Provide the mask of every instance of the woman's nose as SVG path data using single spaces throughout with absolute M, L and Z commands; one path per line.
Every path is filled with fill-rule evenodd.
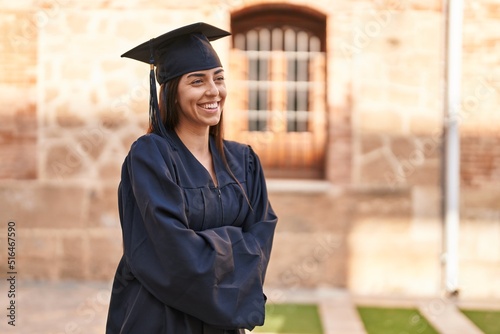
M 213 81 L 209 81 L 208 86 L 206 92 L 207 95 L 211 96 L 215 96 L 219 95 L 219 90 L 215 82 Z

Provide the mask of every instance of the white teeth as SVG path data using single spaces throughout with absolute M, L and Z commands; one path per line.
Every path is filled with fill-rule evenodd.
M 214 103 L 203 104 L 202 107 L 208 109 L 214 109 L 218 107 L 218 103 L 216 102 Z

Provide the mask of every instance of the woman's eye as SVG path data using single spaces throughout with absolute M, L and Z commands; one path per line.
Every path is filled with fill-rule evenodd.
M 192 81 L 192 84 L 201 84 L 202 82 L 202 80 L 201 79 L 197 79 L 197 80 Z

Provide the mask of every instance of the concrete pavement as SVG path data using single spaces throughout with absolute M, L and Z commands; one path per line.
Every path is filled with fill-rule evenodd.
M 104 326 L 106 319 L 111 287 L 110 282 L 35 282 L 19 281 L 16 287 L 16 317 L 15 326 L 8 325 L 6 316 L 2 314 L 0 318 L 0 333 L 8 334 L 12 333 L 21 334 L 70 334 L 83 333 L 87 334 L 104 333 Z M 8 305 L 7 294 L 3 292 L 5 285 L 1 284 L 0 289 L 0 305 Z M 6 313 L 6 309 L 2 306 L 0 310 Z
M 428 303 L 419 303 L 418 308 L 420 312 L 431 324 L 434 328 L 442 334 L 482 334 L 482 331 L 478 328 L 465 316 L 460 311 L 455 303 L 451 302 L 443 302 L 438 309 L 434 309 L 434 307 Z

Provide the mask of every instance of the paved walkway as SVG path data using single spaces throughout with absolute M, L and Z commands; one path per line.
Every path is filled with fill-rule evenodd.
M 419 303 L 419 310 L 424 317 L 429 321 L 436 330 L 443 334 L 481 334 L 482 332 L 468 318 L 463 315 L 454 303 L 448 302 L 443 302 L 436 310 L 433 305 L 429 303 Z
M 6 316 L 2 314 L 8 310 L 2 305 L 8 305 L 4 282 L 0 286 L 0 310 L 5 310 L 0 312 L 0 333 L 5 334 L 15 333 L 20 334 L 74 334 L 78 333 L 85 334 L 104 334 L 104 330 L 111 287 L 111 283 L 97 282 L 27 282 L 21 281 L 16 288 L 16 327 L 7 324 Z
M 4 314 L 0 318 L 0 333 L 53 334 L 81 333 L 88 334 L 103 334 L 110 294 L 111 282 L 18 282 L 16 289 L 16 327 L 8 325 L 7 311 L 5 306 L 0 307 Z M 350 295 L 347 291 L 335 289 L 297 290 L 284 290 L 272 289 L 272 295 L 280 297 L 273 302 L 285 302 L 318 303 L 325 334 L 367 334 L 355 309 L 354 304 L 380 306 L 417 307 L 441 334 L 473 334 L 482 333 L 472 323 L 459 312 L 455 304 L 440 298 L 421 300 L 358 297 Z M 460 306 L 468 306 L 472 308 L 485 308 L 500 309 L 500 301 L 488 303 L 461 303 Z M 9 306 L 8 294 L 1 291 L 0 296 L 0 305 Z M 2 281 L 0 288 L 5 291 L 6 285 Z

